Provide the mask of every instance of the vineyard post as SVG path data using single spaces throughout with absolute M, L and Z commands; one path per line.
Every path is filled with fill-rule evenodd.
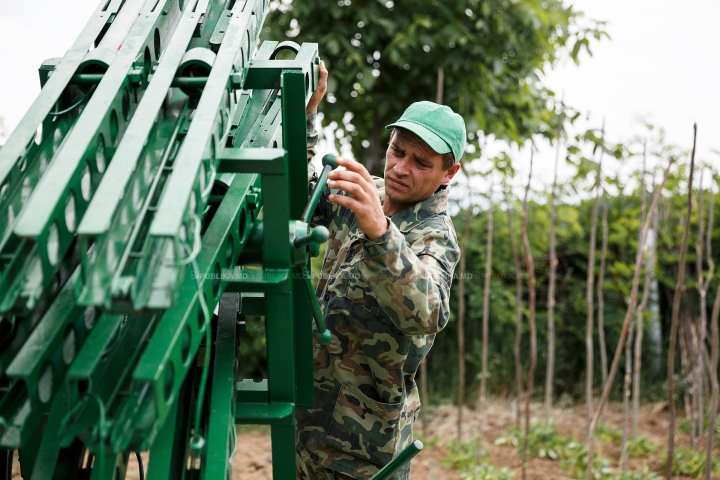
M 697 349 L 695 363 L 695 369 L 693 377 L 696 385 L 695 390 L 695 407 L 699 421 L 697 429 L 699 437 L 704 435 L 703 420 L 704 412 L 702 399 L 703 395 L 703 351 L 706 351 L 705 345 L 707 322 L 707 301 L 706 297 L 707 291 L 705 285 L 703 267 L 704 221 L 704 211 L 703 184 L 704 168 L 701 167 L 698 188 L 698 235 L 695 246 L 696 252 L 696 269 L 698 277 L 697 288 L 700 301 L 700 309 L 699 324 L 697 328 Z
M 514 347 L 513 351 L 515 363 L 516 383 L 517 396 L 516 403 L 516 427 L 520 429 L 521 413 L 521 408 L 523 391 L 522 380 L 522 368 L 520 352 L 522 333 L 522 270 L 521 263 L 516 247 L 514 230 L 511 213 L 512 209 L 510 200 L 509 189 L 505 183 L 506 179 L 503 176 L 503 187 L 505 194 L 505 200 L 507 208 L 507 219 L 510 245 L 515 268 L 515 279 L 516 287 L 515 291 L 516 331 Z
M 555 199 L 557 187 L 557 180 L 559 159 L 562 140 L 562 136 L 564 113 L 564 93 L 560 105 L 560 110 L 558 118 L 557 143 L 554 170 L 554 177 L 550 197 L 551 218 L 550 225 L 549 263 L 550 265 L 548 294 L 547 303 L 547 329 L 548 355 L 546 371 L 545 393 L 544 400 L 544 408 L 545 422 L 549 422 L 550 411 L 552 403 L 552 395 L 554 379 L 555 349 L 555 324 L 554 320 L 555 300 L 555 290 L 557 269 L 558 261 L 556 251 L 556 210 Z
M 489 320 L 490 284 L 492 268 L 492 246 L 494 229 L 492 189 L 492 179 L 493 169 L 489 172 L 490 184 L 488 198 L 489 202 L 487 218 L 487 233 L 486 256 L 483 301 L 482 342 L 482 354 L 481 377 L 480 388 L 478 400 L 478 408 L 480 417 L 478 445 L 478 458 L 481 459 L 485 420 L 486 381 L 487 375 L 488 351 Z
M 669 342 L 668 365 L 669 402 L 670 404 L 670 419 L 667 458 L 667 465 L 666 476 L 667 480 L 671 480 L 673 468 L 676 412 L 675 397 L 674 365 L 675 349 L 678 325 L 678 320 L 681 297 L 684 290 L 685 260 L 689 234 L 692 209 L 692 189 L 697 131 L 697 125 L 694 123 L 693 147 L 691 157 L 688 184 L 687 209 L 686 218 L 684 226 L 683 238 L 678 267 L 679 270 L 678 279 L 673 299 L 672 310 L 671 330 Z
M 636 259 L 629 304 L 625 317 L 609 373 L 607 382 L 605 383 L 599 403 L 595 410 L 590 426 L 587 440 L 588 460 L 586 474 L 586 480 L 593 480 L 592 467 L 593 463 L 594 441 L 594 435 L 597 424 L 604 406 L 607 401 L 619 364 L 631 320 L 635 310 L 639 285 L 639 278 L 642 265 L 642 258 L 638 255 Z M 653 198 L 643 229 L 643 233 L 641 241 L 641 246 L 646 243 L 650 220 L 655 209 L 669 173 L 671 167 L 674 162 L 674 158 L 670 158 L 669 164 L 664 173 L 663 179 L 658 188 Z
M 525 404 L 525 428 L 522 452 L 522 480 L 526 480 L 527 466 L 527 451 L 529 439 L 531 405 L 534 375 L 537 357 L 537 344 L 535 318 L 536 298 L 534 265 L 527 232 L 527 219 L 528 199 L 532 174 L 534 150 L 534 143 L 531 147 L 530 165 L 527 185 L 525 189 L 522 211 L 522 242 L 526 269 L 528 273 L 529 307 L 528 318 L 530 330 L 530 340 L 531 354 L 526 393 Z
M 592 335 L 594 323 L 594 295 L 596 235 L 599 201 L 600 193 L 602 189 L 601 183 L 602 177 L 602 164 L 604 149 L 604 134 L 605 122 L 603 119 L 601 138 L 602 138 L 595 189 L 596 193 L 593 206 L 590 235 L 590 242 L 587 272 L 586 297 L 587 312 L 586 329 L 586 395 L 588 430 L 593 413 L 593 340 Z
M 717 373 L 718 365 L 718 319 L 720 312 L 720 284 L 716 293 L 716 295 L 710 320 L 711 324 L 711 357 L 710 361 L 711 385 L 711 402 L 706 455 L 705 479 L 710 480 L 712 475 L 713 461 L 713 440 L 714 442 L 716 416 L 718 405 L 718 377 Z M 708 257 L 710 264 L 710 273 L 714 268 L 711 258 L 710 249 L 710 238 L 712 229 L 714 208 L 714 197 L 712 188 L 711 187 L 710 202 L 710 210 L 708 232 L 707 236 L 708 242 Z M 708 284 L 710 275 L 709 273 L 708 278 Z
M 641 300 L 636 313 L 636 327 L 634 351 L 634 364 L 632 402 L 632 426 L 633 436 L 638 435 L 639 398 L 640 396 L 641 362 L 643 333 L 643 312 L 646 306 L 649 293 L 650 281 L 650 274 L 654 266 L 651 259 L 647 255 L 647 246 L 643 245 L 643 252 L 645 273 Z M 647 149 L 647 142 L 645 140 L 643 150 L 643 164 L 640 182 L 641 190 L 641 224 L 644 223 L 646 215 L 646 188 L 645 184 Z
M 469 201 L 467 208 L 463 235 L 463 239 L 460 252 L 460 265 L 459 263 L 460 275 L 458 281 L 458 331 L 457 335 L 458 347 L 458 382 L 457 401 L 458 405 L 457 428 L 457 433 L 458 441 L 462 440 L 463 409 L 465 392 L 465 339 L 464 330 L 466 303 L 465 296 L 466 257 L 467 247 L 469 242 L 470 230 L 473 208 L 471 192 L 471 184 L 469 172 L 466 170 L 464 160 L 461 164 L 467 183 L 467 193 Z

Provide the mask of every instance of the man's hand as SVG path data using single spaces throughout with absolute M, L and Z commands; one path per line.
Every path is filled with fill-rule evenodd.
M 344 171 L 332 170 L 328 176 L 328 186 L 348 193 L 350 197 L 331 193 L 329 200 L 334 203 L 347 207 L 355 213 L 357 223 L 368 239 L 373 240 L 378 238 L 386 233 L 388 226 L 387 219 L 384 214 L 376 186 L 369 173 L 363 165 L 353 160 L 342 158 L 337 158 L 338 165 L 345 167 Z
M 327 84 L 328 72 L 325 66 L 324 61 L 320 60 L 319 65 L 319 70 L 320 76 L 316 87 L 306 107 L 306 115 L 314 113 L 325 94 L 327 89 Z

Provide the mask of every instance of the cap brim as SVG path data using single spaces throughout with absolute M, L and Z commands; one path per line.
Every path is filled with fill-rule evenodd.
M 420 124 L 404 120 L 386 126 L 386 129 L 391 129 L 397 127 L 406 129 L 414 133 L 424 141 L 438 154 L 444 154 L 452 152 L 452 150 L 448 144 L 443 139 L 433 132 Z

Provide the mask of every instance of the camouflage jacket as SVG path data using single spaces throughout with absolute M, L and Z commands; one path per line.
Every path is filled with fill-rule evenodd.
M 315 408 L 297 410 L 297 446 L 300 453 L 333 470 L 359 478 L 369 478 L 412 441 L 412 426 L 418 415 L 420 404 L 415 377 L 420 363 L 430 350 L 436 334 L 447 324 L 449 317 L 449 291 L 459 252 L 455 230 L 446 210 L 448 191 L 444 186 L 431 197 L 389 218 L 389 230 L 381 237 L 371 241 L 358 229 L 353 211 L 327 201 L 331 190 L 326 187 L 311 223 L 326 226 L 330 233 L 320 279 L 316 292 L 325 321 L 334 338 L 329 345 L 314 344 Z M 309 155 L 313 154 L 316 141 L 313 115 L 308 118 Z M 384 202 L 384 179 L 374 178 L 380 197 Z M 332 193 L 344 193 L 333 189 Z

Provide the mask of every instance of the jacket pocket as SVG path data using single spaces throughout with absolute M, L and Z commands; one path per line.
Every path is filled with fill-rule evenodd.
M 326 445 L 358 458 L 382 467 L 395 457 L 399 435 L 398 424 L 400 420 L 403 403 L 383 403 L 370 399 L 359 390 L 348 383 L 343 383 L 336 402 L 331 423 L 325 441 Z

